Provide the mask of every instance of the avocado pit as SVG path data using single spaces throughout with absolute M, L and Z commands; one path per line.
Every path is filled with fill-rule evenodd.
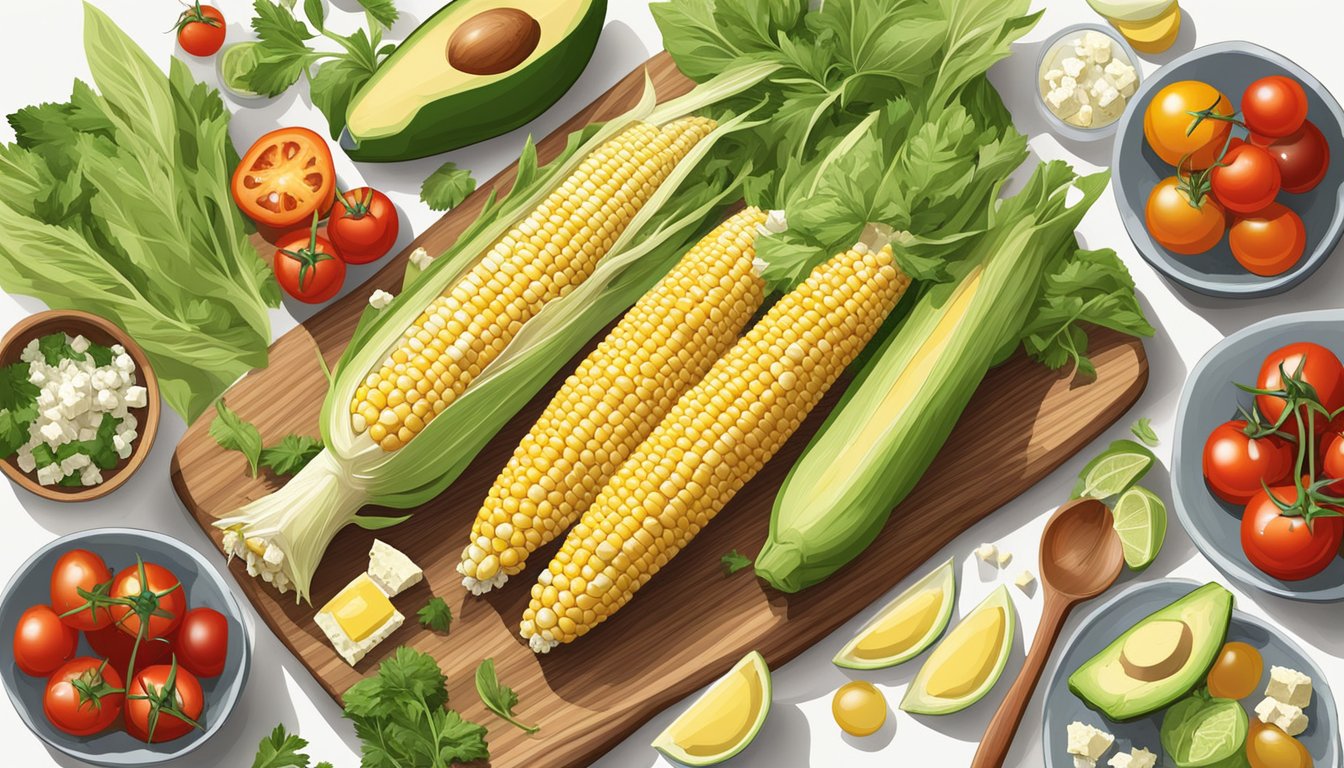
M 1193 634 L 1188 624 L 1178 620 L 1156 620 L 1141 625 L 1125 640 L 1120 657 L 1121 666 L 1130 677 L 1146 682 L 1153 682 L 1165 679 L 1174 675 L 1185 666 L 1193 650 Z
M 503 7 L 484 11 L 464 21 L 451 36 L 446 51 L 448 63 L 455 69 L 472 75 L 497 75 L 512 70 L 524 61 L 536 50 L 541 38 L 541 25 L 534 17 L 517 8 Z

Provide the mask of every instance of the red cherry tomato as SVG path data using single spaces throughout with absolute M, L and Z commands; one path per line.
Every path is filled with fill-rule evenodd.
M 1223 207 L 1235 213 L 1249 214 L 1260 211 L 1273 202 L 1281 186 L 1280 172 L 1277 164 L 1264 148 L 1234 138 L 1220 165 L 1215 165 L 1211 171 L 1210 180 L 1213 193 Z
M 88 631 L 85 635 L 94 652 L 99 656 L 107 659 L 111 668 L 115 669 L 124 678 L 129 667 L 131 654 L 135 646 L 136 639 L 113 624 L 100 630 Z M 172 655 L 172 645 L 168 638 L 145 639 L 141 644 L 135 658 L 135 668 L 140 669 L 169 662 Z
M 1337 497 L 1344 496 L 1344 436 L 1338 432 L 1328 432 L 1322 443 L 1321 463 L 1322 473 L 1327 477 L 1338 480 L 1324 489 L 1327 494 Z
M 1246 435 L 1247 422 L 1240 420 L 1225 422 L 1213 430 L 1205 444 L 1203 454 L 1203 472 L 1210 489 L 1220 498 L 1231 503 L 1243 505 L 1262 489 L 1261 483 L 1276 485 L 1291 477 L 1296 456 L 1294 447 L 1282 438 L 1272 435 L 1256 438 Z
M 384 193 L 365 187 L 347 191 L 338 196 L 327 225 L 327 235 L 346 264 L 365 264 L 381 258 L 393 247 L 399 233 L 399 222 L 396 209 Z
M 330 241 L 317 235 L 314 227 L 308 230 L 292 233 L 279 241 L 274 258 L 274 268 L 278 281 L 288 294 L 303 302 L 315 304 L 330 300 L 341 290 L 346 274 L 346 266 L 339 252 Z
M 1290 270 L 1297 265 L 1305 251 L 1306 243 L 1305 225 L 1294 211 L 1278 203 L 1272 203 L 1261 211 L 1238 218 L 1229 230 L 1229 246 L 1237 262 L 1251 273 L 1262 276 L 1274 276 Z
M 1274 578 L 1287 581 L 1306 579 L 1323 571 L 1337 556 L 1344 534 L 1344 517 L 1317 517 L 1309 524 L 1302 516 L 1286 516 L 1263 489 L 1247 504 L 1242 518 L 1241 539 L 1243 550 L 1252 564 Z M 1281 502 L 1291 505 L 1297 501 L 1298 495 L 1294 485 L 1270 487 L 1270 493 Z
M 214 55 L 223 45 L 226 35 L 225 19 L 221 12 L 212 6 L 202 6 L 198 1 L 194 6 L 183 12 L 179 18 L 177 29 L 178 42 L 186 53 L 198 57 L 206 57 Z
M 27 675 L 46 678 L 75 656 L 78 644 L 79 632 L 64 623 L 48 605 L 38 605 L 29 608 L 21 615 L 15 630 L 13 652 L 16 665 Z
M 108 729 L 121 713 L 123 705 L 122 677 L 104 661 L 82 656 L 63 665 L 49 680 L 43 698 L 43 709 L 48 719 L 57 729 L 74 736 L 87 736 L 96 734 Z
M 169 741 L 186 735 L 199 725 L 204 703 L 202 687 L 196 677 L 190 672 L 176 665 L 158 665 L 139 671 L 126 690 L 125 723 L 127 732 L 138 740 L 154 743 Z
M 173 642 L 173 650 L 181 667 L 202 678 L 218 677 L 223 671 L 227 656 L 229 630 L 227 619 L 220 612 L 204 607 L 198 607 L 187 612 Z
M 1252 136 L 1253 141 L 1264 146 L 1279 167 L 1282 189 L 1293 194 L 1305 193 L 1316 187 L 1323 179 L 1329 167 L 1330 157 L 1329 144 L 1318 127 L 1308 119 L 1297 132 L 1280 138 Z
M 179 625 L 186 610 L 185 592 L 175 575 L 166 568 L 153 563 L 141 562 L 120 571 L 114 579 L 111 592 L 112 598 L 125 598 L 143 602 L 155 610 L 149 617 L 144 634 L 145 638 L 161 638 L 169 636 Z M 112 614 L 117 626 L 131 637 L 139 637 L 142 627 L 142 617 L 129 605 L 113 605 Z
M 74 549 L 63 554 L 57 561 L 53 569 L 51 580 L 51 606 L 67 625 L 78 630 L 91 630 L 108 626 L 112 621 L 112 616 L 107 607 L 88 608 L 89 602 L 80 592 L 93 593 L 109 585 L 112 579 L 111 572 L 99 556 L 84 549 Z
M 1291 376 L 1295 374 L 1313 387 L 1326 409 L 1333 413 L 1344 406 L 1344 367 L 1334 353 L 1320 345 L 1308 342 L 1297 342 L 1273 351 L 1263 362 L 1257 381 L 1257 388 L 1269 390 L 1281 390 L 1284 385 L 1281 375 L 1281 370 Z M 1256 405 L 1269 423 L 1276 423 L 1285 411 L 1286 403 L 1281 397 L 1270 395 L 1256 395 Z M 1298 432 L 1297 419 L 1290 415 L 1282 424 L 1283 431 L 1294 434 Z M 1329 421 L 1319 413 L 1315 415 L 1315 434 L 1322 435 Z
M 1290 135 L 1300 129 L 1308 114 L 1307 95 L 1299 82 L 1283 75 L 1272 75 L 1255 80 L 1244 92 L 1241 105 L 1244 121 L 1251 132 L 1262 136 L 1277 137 Z

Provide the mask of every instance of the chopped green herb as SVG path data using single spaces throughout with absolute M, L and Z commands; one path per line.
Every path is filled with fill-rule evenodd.
M 260 467 L 269 470 L 276 475 L 292 475 L 300 470 L 319 453 L 323 450 L 323 444 L 320 438 L 297 435 L 287 435 L 276 445 L 262 448 L 259 460 Z
M 96 366 L 103 367 L 111 365 L 115 356 L 111 348 L 95 343 L 90 343 L 86 351 Z
M 469 171 L 458 168 L 454 162 L 447 162 L 428 177 L 423 183 L 420 198 L 430 209 L 437 211 L 445 211 L 457 206 L 476 189 L 476 183 Z
M 285 726 L 281 723 L 269 735 L 261 740 L 251 768 L 308 768 L 310 764 L 310 757 L 302 751 L 308 746 L 308 742 L 296 734 L 291 734 L 286 731 Z M 331 767 L 331 763 L 321 762 L 315 768 Z
M 453 618 L 451 610 L 444 600 L 438 596 L 434 596 L 428 602 L 417 614 L 420 622 L 424 627 L 436 632 L 445 633 L 449 631 Z
M 518 696 L 514 691 L 500 682 L 496 674 L 493 659 L 489 658 L 481 663 L 476 672 L 476 685 L 479 696 L 487 708 L 501 718 L 530 734 L 535 734 L 540 730 L 540 726 L 525 726 L 514 718 L 513 709 L 518 704 Z
M 726 575 L 731 575 L 750 566 L 753 563 L 751 559 L 741 554 L 735 549 L 721 557 L 721 563 Z
M 1151 426 L 1151 419 L 1147 417 L 1141 417 L 1131 428 L 1131 432 L 1142 442 L 1150 447 L 1155 447 L 1159 445 L 1160 441 L 1156 433 Z
M 38 350 L 43 357 L 47 365 L 52 366 L 58 365 L 63 359 L 81 360 L 83 356 L 76 352 L 70 344 L 70 340 L 64 332 L 50 334 L 38 340 Z
M 223 449 L 242 452 L 250 468 L 252 477 L 256 477 L 263 447 L 260 434 L 256 427 L 244 421 L 220 399 L 216 404 L 217 417 L 209 425 L 209 433 Z

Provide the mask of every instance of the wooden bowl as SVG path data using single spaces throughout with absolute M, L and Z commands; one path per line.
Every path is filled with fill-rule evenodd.
M 114 468 L 104 473 L 104 482 L 91 487 L 42 486 L 34 476 L 22 471 L 17 464 L 16 455 L 0 459 L 0 469 L 17 485 L 38 496 L 60 502 L 86 501 L 107 495 L 122 485 L 144 462 L 152 446 L 158 428 L 161 404 L 157 379 L 142 348 L 117 326 L 102 318 L 85 312 L 73 310 L 49 310 L 29 316 L 12 327 L 0 343 L 0 366 L 19 362 L 23 349 L 33 340 L 61 331 L 71 336 L 82 335 L 93 342 L 105 346 L 120 344 L 136 365 L 135 382 L 147 389 L 146 408 L 136 410 L 138 436 L 130 456 L 119 461 Z

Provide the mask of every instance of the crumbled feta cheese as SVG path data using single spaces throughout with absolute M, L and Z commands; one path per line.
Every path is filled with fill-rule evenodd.
M 394 597 L 422 580 L 424 572 L 407 555 L 381 540 L 375 539 L 370 551 L 370 557 L 367 573 L 381 590 L 390 597 Z
M 395 299 L 391 293 L 377 288 L 369 297 L 368 302 L 371 307 L 376 310 L 380 310 L 386 308 Z
M 95 465 L 90 464 L 81 470 L 80 481 L 83 486 L 89 487 L 101 484 L 104 480 L 100 468 Z
M 147 404 L 147 388 L 142 386 L 130 386 L 125 390 L 124 400 L 127 406 L 134 408 L 144 408 Z
M 432 264 L 433 259 L 425 248 L 418 247 L 412 251 L 409 257 L 410 263 L 422 271 L 427 269 Z
M 1080 106 L 1074 95 L 1074 90 L 1060 87 L 1047 94 L 1046 99 L 1055 115 L 1064 118 L 1071 117 L 1077 112 Z
M 57 421 L 53 420 L 42 426 L 39 431 L 44 439 L 51 444 L 58 444 L 63 442 L 63 430 L 61 424 Z
M 1060 63 L 1061 68 L 1064 74 L 1071 78 L 1077 78 L 1087 66 L 1087 62 L 1082 59 L 1074 57 L 1069 57 L 1064 59 Z
M 37 470 L 37 479 L 40 485 L 47 486 L 54 485 L 64 478 L 59 464 L 52 463 L 46 466 L 42 467 Z
M 88 339 L 82 335 L 76 335 L 70 342 L 70 346 L 73 351 L 78 354 L 84 354 L 89 349 L 90 343 Z
M 1056 68 L 1047 71 L 1042 77 L 1047 81 L 1053 83 L 1057 83 L 1065 74 L 1063 70 Z M 1076 74 L 1072 76 L 1076 77 Z
M 1081 755 L 1072 755 L 1074 768 L 1096 768 L 1097 762 Z
M 1066 729 L 1068 738 L 1067 754 L 1078 755 L 1094 762 L 1101 758 L 1114 742 L 1114 736 L 1091 725 L 1076 721 L 1069 724 Z
M 67 476 L 75 473 L 91 464 L 90 458 L 87 454 L 77 453 L 67 458 L 60 462 L 60 467 L 63 474 Z
M 1104 108 L 1108 106 L 1117 99 L 1119 98 L 1119 94 L 1118 90 L 1108 85 L 1103 92 L 1098 98 L 1097 105 Z
M 1104 64 L 1112 59 L 1112 41 L 1107 35 L 1094 31 L 1088 31 L 1084 36 L 1084 44 L 1088 50 L 1089 57 L 1094 63 Z
M 1094 113 L 1093 107 L 1088 104 L 1083 104 L 1076 115 L 1077 121 L 1081 126 L 1088 127 L 1092 126 Z
M 1144 748 L 1134 748 L 1128 753 L 1120 753 L 1114 756 L 1107 762 L 1111 768 L 1155 768 L 1157 760 L 1156 754 Z
M 1300 707 L 1282 701 L 1272 697 L 1267 697 L 1254 707 L 1257 717 L 1262 723 L 1275 725 L 1290 736 L 1296 736 L 1306 730 L 1309 720 Z
M 1078 91 L 1078 84 L 1075 78 L 1066 75 L 1060 82 L 1058 88 L 1070 91 Z
M 1310 705 L 1312 693 L 1312 681 L 1310 677 L 1296 670 L 1279 666 L 1271 666 L 1269 682 L 1264 694 L 1286 704 L 1300 708 L 1304 708 Z
M 997 557 L 997 548 L 994 544 L 988 543 L 982 543 L 973 553 L 981 560 L 988 563 Z
M 1000 551 L 997 556 L 996 561 L 997 566 L 1002 569 L 1008 566 L 1011 562 L 1013 558 L 1012 553 L 1005 551 Z
M 32 473 L 36 468 L 36 462 L 35 458 L 30 450 L 26 451 L 21 448 L 17 456 L 17 463 L 20 470 L 26 473 Z
M 1014 580 L 1015 585 L 1025 592 L 1035 583 L 1035 576 L 1030 570 L 1022 570 Z
M 1110 758 L 1107 764 L 1111 768 L 1131 768 L 1132 760 L 1132 755 L 1125 753 L 1118 753 Z

